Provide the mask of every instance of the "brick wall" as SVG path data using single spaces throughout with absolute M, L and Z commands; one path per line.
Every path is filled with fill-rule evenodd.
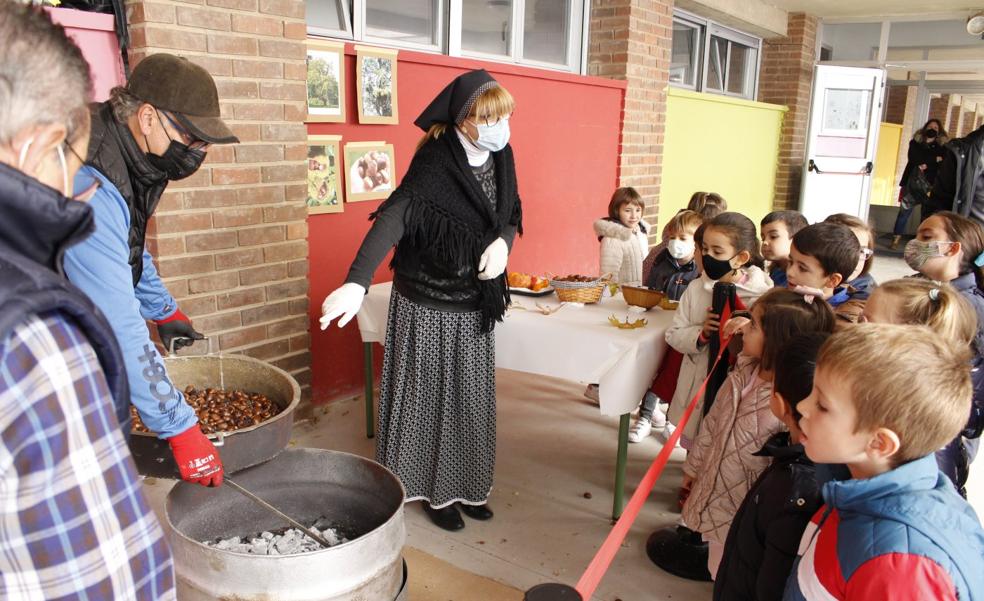
M 148 229 L 148 247 L 157 259 L 159 271 L 184 312 L 193 318 L 196 328 L 217 340 L 220 351 L 242 353 L 270 362 L 292 373 L 310 397 L 310 349 L 307 290 L 308 254 L 305 197 L 306 130 L 303 121 L 306 112 L 305 9 L 303 0 L 126 0 L 132 43 L 131 66 L 150 53 L 168 52 L 184 56 L 208 69 L 216 80 L 223 114 L 242 144 L 212 147 L 202 168 L 192 177 L 170 184 Z
M 668 84 L 672 35 L 673 0 L 599 0 L 592 2 L 588 56 L 588 74 L 627 81 L 619 157 L 619 186 L 634 186 L 646 201 L 645 218 L 654 226 L 650 239 L 657 242 L 661 224 L 656 224 L 659 203 L 666 110 L 666 91 Z
M 758 99 L 763 102 L 785 105 L 790 108 L 785 117 L 781 135 L 774 203 L 775 209 L 795 209 L 798 205 L 803 166 L 805 157 L 813 73 L 816 56 L 816 50 L 818 18 L 801 13 L 791 13 L 788 18 L 787 37 L 763 40 L 763 46 Z

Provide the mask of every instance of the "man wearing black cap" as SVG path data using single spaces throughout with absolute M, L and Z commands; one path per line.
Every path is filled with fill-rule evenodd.
M 86 165 L 75 178 L 76 190 L 99 186 L 91 201 L 96 223 L 96 233 L 66 252 L 65 273 L 109 318 L 114 335 L 122 348 L 132 401 L 146 426 L 169 443 L 183 480 L 216 487 L 222 483 L 222 465 L 217 451 L 199 427 L 195 413 L 169 379 L 160 356 L 150 338 L 145 320 L 154 320 L 164 346 L 180 348 L 202 338 L 165 288 L 145 247 L 146 225 L 169 181 L 186 178 L 199 169 L 210 145 L 239 142 L 220 117 L 216 86 L 207 71 L 185 59 L 167 54 L 153 54 L 139 63 L 126 86 L 113 89 L 110 101 L 92 106 L 92 130 Z

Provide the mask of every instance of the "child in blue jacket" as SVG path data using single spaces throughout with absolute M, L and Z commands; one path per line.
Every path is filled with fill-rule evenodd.
M 851 475 L 849 480 L 827 482 L 822 489 L 825 504 L 815 515 L 801 538 L 798 558 L 782 598 L 791 601 L 819 599 L 871 600 L 984 600 L 984 532 L 973 509 L 957 494 L 948 478 L 940 472 L 933 452 L 954 438 L 964 426 L 970 409 L 972 392 L 968 348 L 923 326 L 862 323 L 836 333 L 822 348 L 817 360 L 813 393 L 799 405 L 801 440 L 808 457 L 816 463 L 845 464 Z

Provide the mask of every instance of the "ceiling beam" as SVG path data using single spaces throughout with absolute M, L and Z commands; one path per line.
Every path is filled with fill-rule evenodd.
M 923 22 L 936 21 L 965 20 L 975 12 L 967 9 L 960 11 L 944 11 L 894 15 L 878 14 L 863 16 L 825 17 L 822 19 L 824 23 L 830 24 L 853 23 L 878 23 L 883 21 L 896 22 Z

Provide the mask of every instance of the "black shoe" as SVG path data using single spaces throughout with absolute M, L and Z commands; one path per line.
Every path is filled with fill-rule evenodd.
M 492 511 L 488 508 L 487 504 L 477 505 L 469 505 L 461 503 L 459 508 L 469 517 L 476 520 L 485 521 L 492 519 L 494 515 Z
M 439 509 L 432 508 L 427 502 L 423 502 L 423 507 L 425 512 L 434 524 L 443 529 L 450 531 L 456 531 L 464 528 L 464 522 L 458 510 L 452 505 Z
M 700 534 L 682 526 L 674 528 L 665 528 L 658 530 L 651 534 L 646 543 L 646 554 L 652 562 L 665 571 L 683 578 L 696 581 L 711 582 L 712 579 L 707 567 L 708 557 L 708 545 L 701 540 Z

